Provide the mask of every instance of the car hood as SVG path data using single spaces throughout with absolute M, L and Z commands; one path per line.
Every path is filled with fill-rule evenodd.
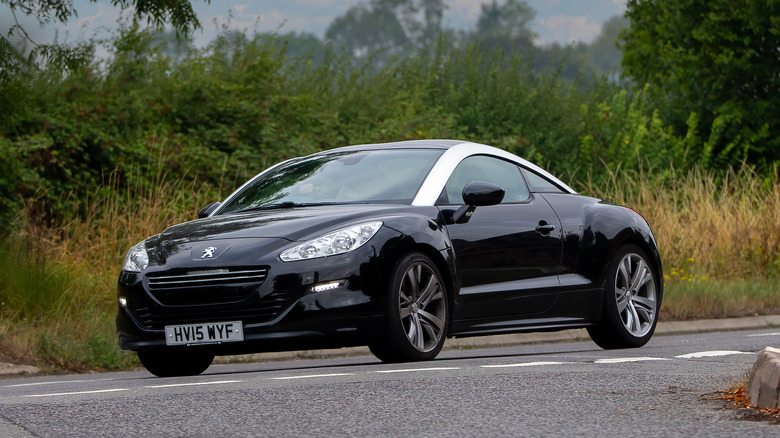
M 278 209 L 220 215 L 172 226 L 159 235 L 158 242 L 164 246 L 184 244 L 189 242 L 249 238 L 272 238 L 293 241 L 305 240 L 337 228 L 342 225 L 347 226 L 357 221 L 388 217 L 400 214 L 415 207 L 405 206 L 371 205 L 359 204 L 361 205 L 342 205 Z

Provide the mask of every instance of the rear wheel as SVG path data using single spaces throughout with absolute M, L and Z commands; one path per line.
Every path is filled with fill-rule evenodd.
M 399 362 L 429 360 L 435 358 L 441 350 L 446 338 L 448 319 L 448 303 L 445 287 L 438 269 L 431 259 L 421 253 L 412 253 L 402 258 L 394 269 L 391 280 L 386 311 L 386 323 L 384 336 L 374 341 L 369 347 L 373 354 L 384 362 Z
M 649 341 L 656 327 L 661 299 L 660 279 L 656 278 L 648 257 L 642 249 L 634 245 L 626 245 L 619 250 L 610 266 L 605 289 L 603 315 L 600 325 L 588 328 L 589 334 L 595 343 L 605 349 L 632 348 L 643 346 Z
M 207 354 L 200 352 L 187 351 L 179 350 L 175 351 L 167 350 L 151 350 L 149 351 L 141 351 L 137 353 L 140 361 L 147 370 L 152 374 L 158 377 L 169 377 L 198 375 L 205 371 L 211 364 L 215 356 L 212 354 Z

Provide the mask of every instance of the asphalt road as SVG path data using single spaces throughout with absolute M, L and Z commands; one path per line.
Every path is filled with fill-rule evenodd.
M 759 351 L 768 345 L 780 346 L 780 329 L 656 337 L 642 349 L 603 351 L 590 342 L 580 342 L 444 351 L 436 361 L 411 364 L 385 365 L 368 356 L 275 362 L 215 365 L 199 377 L 156 379 L 144 371 L 85 375 L 29 377 L 0 380 L 0 437 L 137 436 L 454 436 L 780 436 L 780 427 L 769 423 L 741 420 L 739 410 L 724 408 L 724 402 L 706 396 L 727 388 L 731 383 L 744 380 Z

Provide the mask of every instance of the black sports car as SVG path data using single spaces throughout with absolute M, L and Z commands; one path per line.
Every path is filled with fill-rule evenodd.
M 607 349 L 643 346 L 654 333 L 662 298 L 662 268 L 656 242 L 646 221 L 635 211 L 578 194 L 544 170 L 512 154 L 490 146 L 455 140 L 423 140 L 344 147 L 286 161 L 261 172 L 225 199 L 200 210 L 200 219 L 174 226 L 130 248 L 119 278 L 117 328 L 121 349 L 136 351 L 143 365 L 156 376 L 193 375 L 207 370 L 215 355 L 367 345 L 381 361 L 392 362 L 434 359 L 447 338 L 586 327 L 595 343 Z

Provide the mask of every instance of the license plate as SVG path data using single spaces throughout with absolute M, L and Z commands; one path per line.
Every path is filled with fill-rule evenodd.
M 175 345 L 219 344 L 229 342 L 238 342 L 244 339 L 242 321 L 234 321 L 230 322 L 221 322 L 197 324 L 179 325 L 165 326 L 166 340 L 166 344 L 170 346 Z

